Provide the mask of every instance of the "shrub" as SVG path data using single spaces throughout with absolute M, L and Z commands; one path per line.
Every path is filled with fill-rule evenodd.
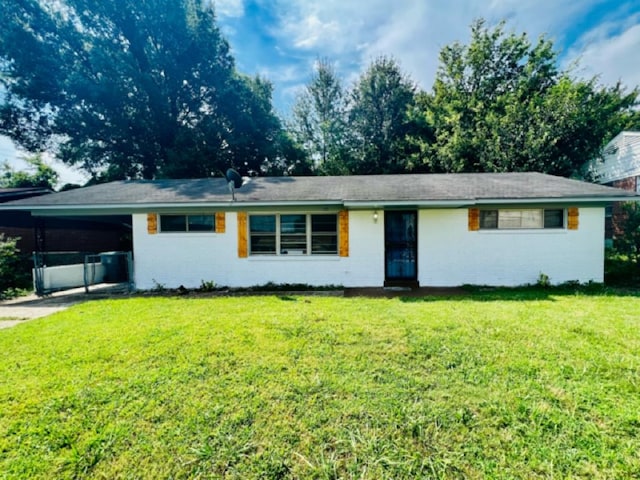
M 3 234 L 0 234 L 0 297 L 13 296 L 12 292 L 14 292 L 19 289 L 29 287 L 31 283 L 30 262 L 28 255 L 21 254 L 17 246 L 18 238 L 7 237 Z
M 605 254 L 605 280 L 607 284 L 614 285 L 637 285 L 640 281 L 640 206 L 634 202 L 622 204 L 623 214 L 619 226 L 619 231 L 613 240 L 613 248 L 607 250 Z
M 640 268 L 638 264 L 638 258 L 632 255 L 622 254 L 613 249 L 607 249 L 605 256 L 605 267 L 604 271 L 606 285 L 633 285 L 640 282 Z

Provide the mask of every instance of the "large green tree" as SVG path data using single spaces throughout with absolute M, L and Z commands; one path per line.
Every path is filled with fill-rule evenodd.
M 27 169 L 23 170 L 17 170 L 6 162 L 0 165 L 0 187 L 7 188 L 16 188 L 39 187 L 54 189 L 58 181 L 59 175 L 54 169 L 45 162 L 40 154 L 22 158 L 27 164 Z
M 97 2 L 90 0 L 4 0 L 0 5 L 3 27 L 0 31 L 0 84 L 4 93 L 0 114 L 0 131 L 28 150 L 35 151 L 54 146 L 62 161 L 80 166 L 98 178 L 151 178 L 165 176 L 210 176 L 230 166 L 246 171 L 260 171 L 263 164 L 279 156 L 277 138 L 283 133 L 271 105 L 271 84 L 262 78 L 250 79 L 237 73 L 227 43 L 217 27 L 212 2 L 205 0 L 108 0 Z
M 542 37 L 533 44 L 525 34 L 505 33 L 504 22 L 492 29 L 482 20 L 476 20 L 471 27 L 471 39 L 468 46 L 457 42 L 443 48 L 440 54 L 440 63 L 432 93 L 420 93 L 414 114 L 431 126 L 434 138 L 414 140 L 421 146 L 426 166 L 431 171 L 459 172 L 480 171 L 540 171 L 564 176 L 579 175 L 586 161 L 597 156 L 604 143 L 632 121 L 638 90 L 627 92 L 620 84 L 610 87 L 600 85 L 597 79 L 583 80 L 573 78 L 570 71 L 559 71 L 558 55 L 549 39 Z
M 351 157 L 348 161 L 351 173 L 365 174 L 382 173 L 402 173 L 412 170 L 410 163 L 412 145 L 406 140 L 413 128 L 409 112 L 413 106 L 415 98 L 415 85 L 401 70 L 397 62 L 389 57 L 380 57 L 372 62 L 368 69 L 362 74 L 351 92 L 350 98 L 349 121 L 351 132 Z
M 295 138 L 307 154 L 316 172 L 328 174 L 337 174 L 346 173 L 346 164 L 348 139 L 346 94 L 341 81 L 331 63 L 326 59 L 319 59 L 316 63 L 314 72 L 311 79 L 302 92 L 298 95 L 293 110 L 291 129 Z

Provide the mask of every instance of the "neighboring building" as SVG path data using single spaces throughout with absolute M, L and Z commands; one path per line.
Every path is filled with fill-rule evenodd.
M 159 284 L 169 287 L 199 287 L 204 280 L 231 287 L 248 287 L 269 282 L 370 287 L 387 285 L 456 286 L 465 284 L 514 286 L 536 282 L 543 273 L 554 283 L 603 281 L 604 206 L 613 201 L 640 199 L 634 192 L 536 173 L 488 173 L 484 174 L 449 174 L 255 178 L 236 191 L 234 202 L 224 179 L 170 180 L 115 182 L 14 202 L 5 208 L 30 210 L 33 215 L 132 215 L 133 231 L 134 277 L 138 289 L 150 289 Z
M 599 183 L 617 188 L 640 193 L 640 132 L 632 131 L 622 131 L 603 148 L 602 158 L 591 162 L 591 172 Z M 620 203 L 614 203 L 606 211 L 605 237 L 607 244 L 611 245 L 613 239 L 622 233 L 626 217 Z

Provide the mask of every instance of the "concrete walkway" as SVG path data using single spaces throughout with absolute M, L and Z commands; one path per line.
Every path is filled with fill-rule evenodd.
M 39 297 L 34 294 L 0 302 L 0 329 L 12 327 L 25 321 L 43 317 L 66 309 L 73 305 L 98 298 L 104 298 L 122 291 L 122 287 L 110 284 L 93 285 L 89 294 L 85 293 L 84 287 L 77 288 L 53 293 L 45 297 Z

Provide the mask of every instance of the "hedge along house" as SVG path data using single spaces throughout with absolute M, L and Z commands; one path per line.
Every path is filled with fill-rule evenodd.
M 197 288 L 204 281 L 232 287 L 249 287 L 269 282 L 370 287 L 398 285 L 421 286 L 455 286 L 464 284 L 512 286 L 536 282 L 542 273 L 548 276 L 552 283 L 603 281 L 604 207 L 612 201 L 638 199 L 634 192 L 536 173 L 438 174 L 325 177 L 274 177 L 252 178 L 231 196 L 225 179 L 134 181 L 115 182 L 14 202 L 6 208 L 30 210 L 33 215 L 97 215 L 132 214 L 135 287 L 149 290 L 156 286 Z

